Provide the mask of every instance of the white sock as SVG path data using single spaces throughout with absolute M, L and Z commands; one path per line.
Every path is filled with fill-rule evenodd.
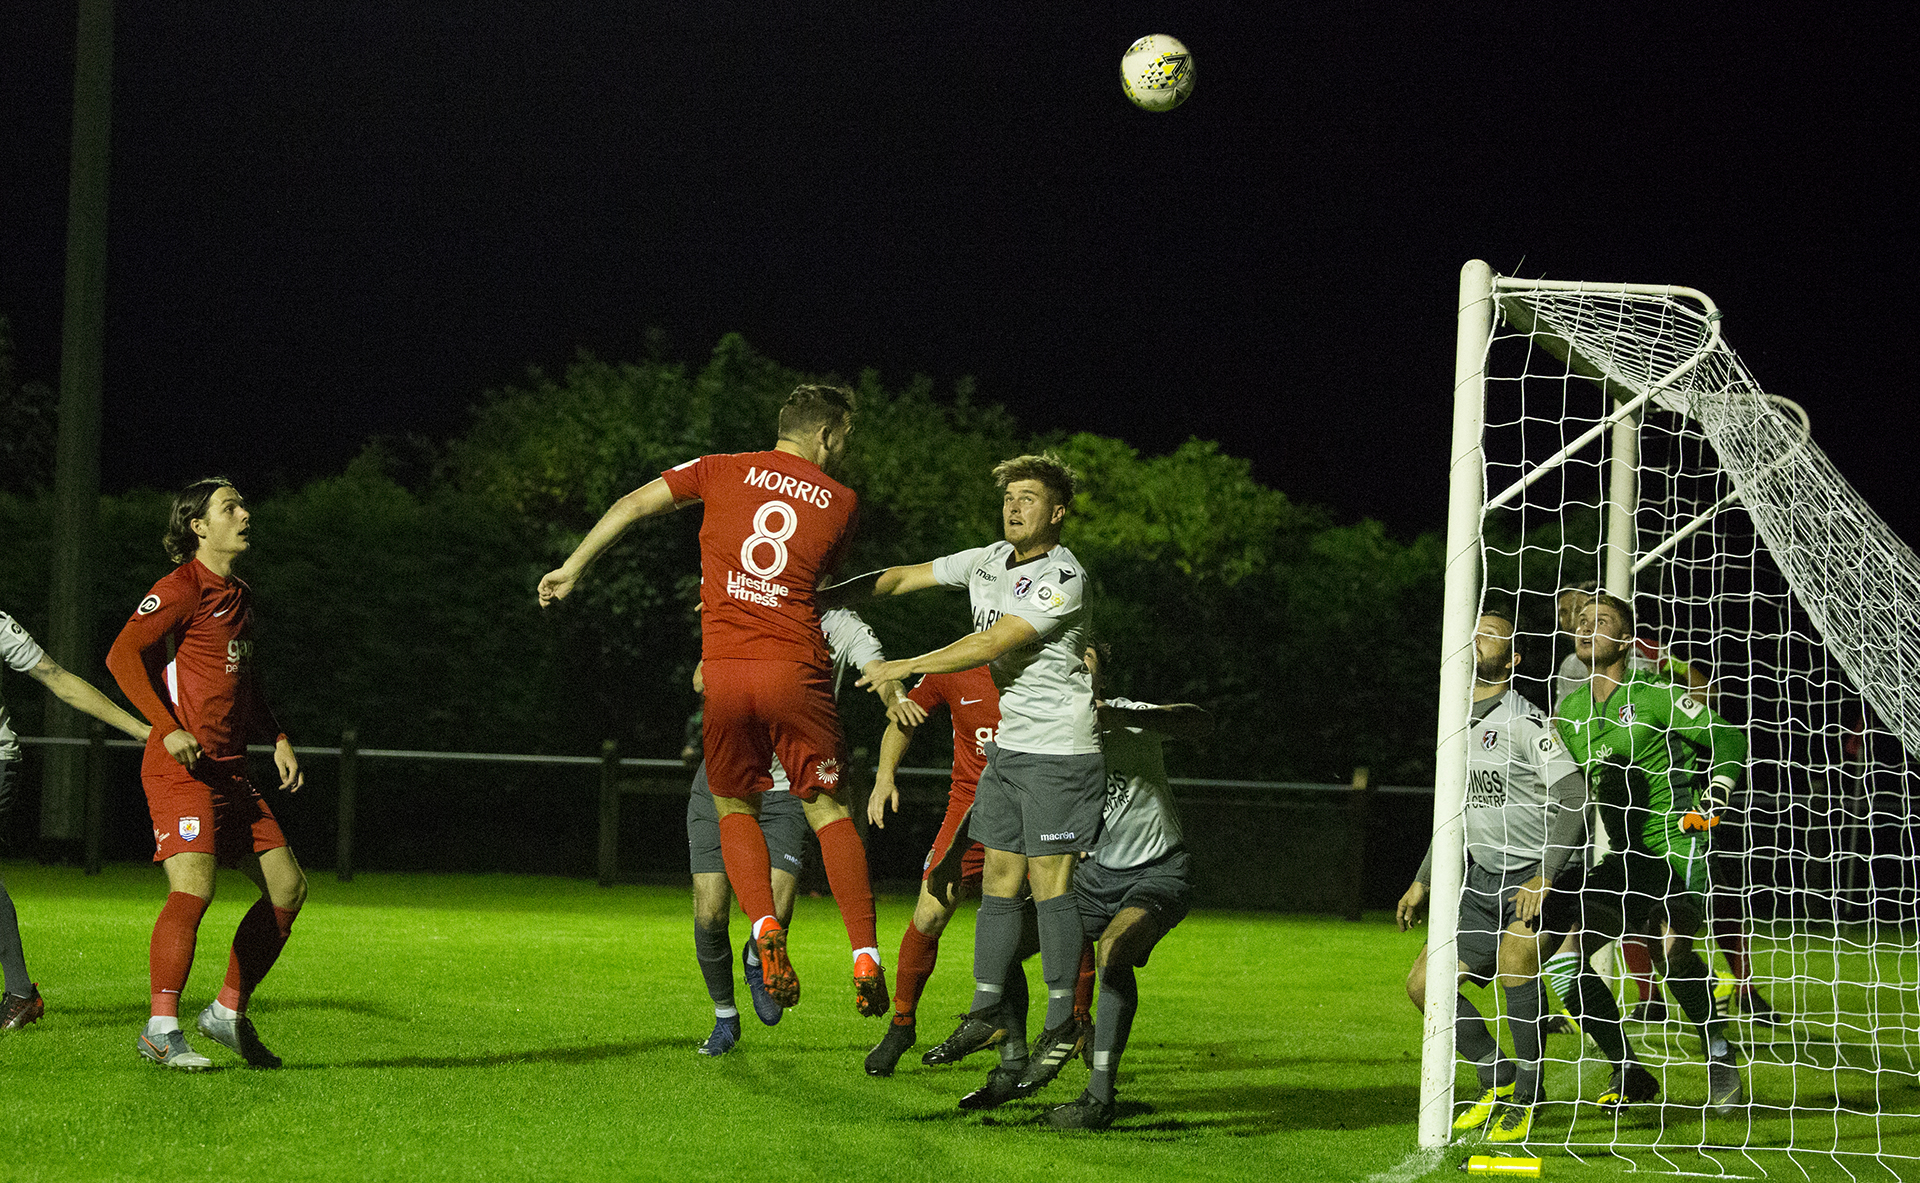
M 162 1016 L 156 1015 L 150 1017 L 146 1030 L 149 1035 L 158 1035 L 180 1030 L 180 1024 L 177 1016 Z
M 228 1008 L 216 1000 L 210 1007 L 214 1017 L 223 1020 L 232 1020 L 238 1018 L 241 1012 Z
M 872 957 L 876 966 L 883 966 L 879 950 L 871 946 L 853 950 L 853 957 L 856 963 L 862 954 L 866 954 Z
M 739 1014 L 738 1009 L 733 1005 L 721 1006 L 715 1005 L 715 1012 L 716 1018 L 737 1018 Z

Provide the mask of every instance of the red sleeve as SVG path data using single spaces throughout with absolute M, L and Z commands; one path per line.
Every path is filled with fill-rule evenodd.
M 174 591 L 162 597 L 158 586 L 141 605 L 158 601 L 155 607 L 143 613 L 137 612 L 125 625 L 110 649 L 105 663 L 125 696 L 163 735 L 182 726 L 169 705 L 164 679 L 166 659 L 165 638 L 189 619 L 197 606 L 197 596 L 184 591 Z
M 706 456 L 670 468 L 661 474 L 661 479 L 665 481 L 677 504 L 691 501 L 704 500 L 703 492 Z

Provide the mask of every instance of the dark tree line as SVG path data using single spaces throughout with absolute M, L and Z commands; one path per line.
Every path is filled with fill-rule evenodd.
M 532 590 L 615 498 L 694 455 L 769 447 L 776 407 L 802 376 L 728 336 L 698 368 L 661 360 L 617 364 L 589 358 L 485 397 L 464 436 L 439 446 L 376 442 L 343 472 L 286 492 L 252 491 L 255 548 L 240 568 L 259 598 L 263 677 L 288 729 L 300 742 L 327 743 L 352 726 L 365 746 L 586 754 L 611 736 L 630 754 L 676 755 L 693 698 L 688 678 L 698 655 L 696 511 L 636 528 L 599 562 L 577 595 L 543 615 Z M 999 497 L 987 474 L 1002 457 L 1047 446 L 1061 450 L 1086 480 L 1064 536 L 1092 575 L 1097 626 L 1116 645 L 1122 689 L 1136 698 L 1200 701 L 1221 723 L 1207 747 L 1180 751 L 1181 773 L 1331 782 L 1366 764 L 1379 782 L 1430 783 L 1441 572 L 1440 539 L 1397 540 L 1372 521 L 1347 526 L 1254 481 L 1247 464 L 1198 439 L 1156 458 L 1099 435 L 1035 438 L 965 383 L 939 394 L 924 379 L 890 390 L 871 372 L 854 381 L 863 401 L 845 480 L 862 495 L 860 531 L 845 573 L 926 559 L 998 538 Z M 143 591 L 168 568 L 158 543 L 168 500 L 163 492 L 103 497 L 96 644 L 103 653 Z M 0 486 L 0 529 L 11 542 L 0 570 L 0 603 L 32 627 L 44 622 L 52 504 L 39 486 L 21 479 Z M 929 593 L 877 605 L 867 614 L 890 653 L 905 655 L 944 645 L 970 626 L 964 593 Z M 872 747 L 881 718 L 868 700 L 847 708 L 849 743 Z M 27 728 L 38 725 L 36 696 L 15 696 Z M 107 682 L 98 659 L 87 675 Z

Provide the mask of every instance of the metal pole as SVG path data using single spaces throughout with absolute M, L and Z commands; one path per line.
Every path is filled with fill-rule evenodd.
M 1492 332 L 1492 272 L 1486 263 L 1476 260 L 1462 268 L 1459 294 L 1439 700 L 1425 1019 L 1422 1058 L 1419 1142 L 1423 1147 L 1444 1147 L 1450 1141 L 1455 1051 L 1453 1038 L 1458 897 L 1464 868 L 1462 814 L 1465 790 L 1469 709 L 1474 668 L 1473 633 L 1477 621 L 1482 570 L 1480 527 L 1485 490 L 1482 448 L 1486 357 Z
M 1347 803 L 1348 808 L 1350 867 L 1347 920 L 1357 922 L 1364 918 L 1364 904 L 1367 879 L 1367 839 L 1370 829 L 1373 791 L 1368 767 L 1358 767 L 1353 773 Z
M 618 750 L 615 740 L 604 740 L 601 751 L 600 818 L 598 853 L 598 881 L 600 886 L 612 886 L 617 873 L 617 864 L 620 809 L 618 776 L 619 770 Z
M 1626 415 L 1615 422 L 1612 433 L 1606 540 L 1605 591 L 1628 604 L 1632 603 L 1633 574 L 1637 537 L 1635 522 L 1637 507 L 1638 425 L 1636 416 Z
M 354 833 L 357 810 L 357 766 L 358 762 L 357 733 L 356 729 L 346 729 L 341 734 L 338 804 L 336 875 L 339 882 L 351 882 L 354 874 Z
M 78 9 L 58 423 L 56 442 L 54 552 L 49 584 L 50 608 L 46 650 L 69 670 L 86 671 L 94 665 L 92 624 L 93 546 L 99 489 L 99 447 L 102 413 L 108 176 L 114 10 L 111 0 L 79 0 Z M 85 751 L 59 746 L 46 755 L 39 826 L 44 839 L 66 842 L 85 838 Z M 51 699 L 44 720 L 49 735 L 82 739 L 86 734 L 84 716 L 58 699 Z

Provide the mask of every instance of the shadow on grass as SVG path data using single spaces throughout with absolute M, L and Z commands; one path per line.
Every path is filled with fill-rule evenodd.
M 288 1066 L 287 1071 L 304 1070 L 424 1068 L 428 1069 L 489 1068 L 520 1064 L 580 1065 L 633 1057 L 664 1050 L 685 1050 L 685 1041 L 681 1039 L 660 1039 L 577 1046 L 509 1051 L 461 1056 L 404 1056 L 309 1063 Z
M 1121 1095 L 1116 1102 L 1115 1123 L 1107 1133 L 1111 1136 L 1175 1137 L 1201 1131 L 1244 1138 L 1301 1130 L 1347 1130 L 1408 1125 L 1409 1115 L 1418 1112 L 1419 1089 L 1411 1086 L 1346 1089 L 1306 1089 L 1278 1086 L 1229 1087 L 1212 1090 L 1183 1090 L 1153 1101 Z M 984 1115 L 952 1108 L 905 1117 L 907 1122 L 937 1125 L 977 1121 L 988 1126 L 1020 1126 L 1044 1122 L 1045 1110 L 1072 1099 L 1073 1092 L 1065 1090 L 1043 1104 L 1013 1103 Z
M 252 1013 L 260 1015 L 264 1024 L 270 1014 L 300 1011 L 335 1011 L 401 1024 L 408 1018 L 405 1013 L 371 1000 L 351 998 L 282 997 Z M 144 1024 L 148 1011 L 136 1002 L 81 1006 L 60 1005 L 59 1011 L 62 1017 L 71 1017 L 75 1026 L 86 1030 Z M 183 1025 L 191 1029 L 194 1013 L 183 1016 Z

